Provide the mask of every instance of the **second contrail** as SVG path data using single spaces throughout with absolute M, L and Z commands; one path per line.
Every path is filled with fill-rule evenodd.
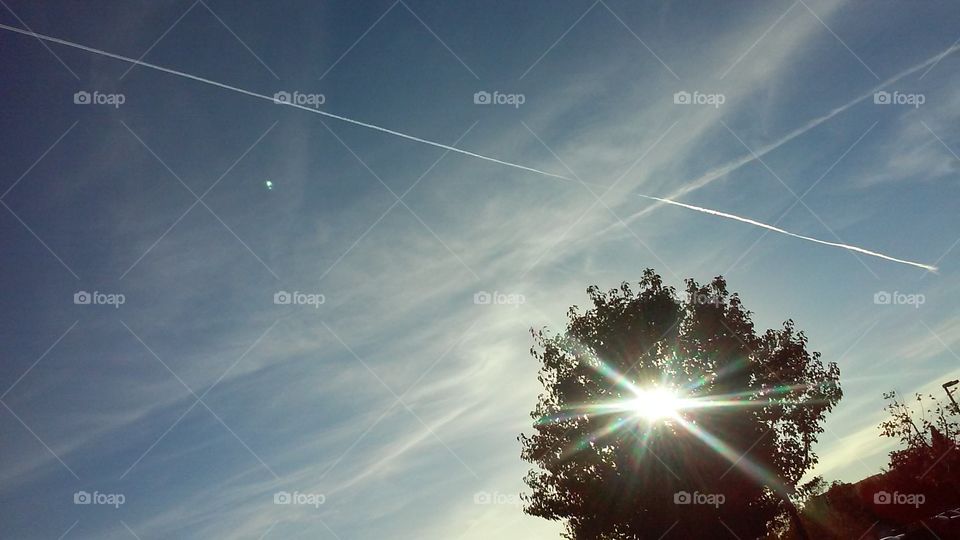
M 569 181 L 575 181 L 569 177 L 482 155 L 466 150 L 404 133 L 376 125 L 290 102 L 278 102 L 272 97 L 169 68 L 135 59 L 88 46 L 0 23 L 0 28 L 13 32 L 122 61 L 192 80 L 252 97 L 292 107 L 326 117 L 464 155 L 510 167 L 546 176 Z M 938 267 L 893 257 L 848 244 L 827 241 L 795 233 L 751 219 L 667 199 L 639 194 L 633 194 L 639 197 L 753 225 L 789 236 L 820 244 L 848 250 L 883 259 L 924 269 L 931 272 L 936 272 Z M 955 47 L 947 51 L 952 52 Z
M 169 68 L 150 63 L 54 37 L 45 35 L 0 23 L 0 28 L 54 43 L 82 50 L 103 56 L 193 80 L 199 82 L 275 103 L 292 107 L 323 116 L 400 137 L 405 139 L 499 164 L 560 179 L 572 180 L 564 176 L 501 160 L 393 130 L 287 101 L 279 102 L 272 97 Z
M 712 215 L 746 223 L 789 236 L 824 245 L 836 247 L 856 252 L 894 262 L 905 264 L 920 268 L 936 273 L 938 268 L 934 266 L 893 257 L 848 244 L 827 241 L 791 232 L 778 227 L 747 218 L 715 210 L 683 203 L 668 199 L 645 195 L 636 194 L 639 197 Z

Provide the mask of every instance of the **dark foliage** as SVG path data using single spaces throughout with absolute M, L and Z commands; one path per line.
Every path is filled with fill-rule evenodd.
M 900 446 L 891 452 L 888 470 L 853 484 L 834 482 L 826 492 L 811 497 L 802 509 L 803 522 L 811 537 L 829 540 L 847 540 L 854 537 L 869 540 L 903 534 L 905 540 L 924 540 L 960 538 L 960 518 L 952 518 L 941 513 L 960 507 L 960 426 L 957 421 L 959 411 L 952 405 L 937 400 L 934 396 L 915 394 L 910 403 L 901 400 L 894 391 L 883 395 L 889 401 L 885 409 L 890 416 L 880 424 L 881 435 L 899 440 Z M 798 537 L 793 527 L 784 524 L 780 540 L 792 540 Z
M 818 460 L 812 449 L 826 415 L 842 397 L 837 366 L 820 361 L 819 353 L 807 351 L 807 337 L 788 319 L 781 328 L 758 334 L 738 295 L 729 293 L 721 276 L 704 287 L 689 279 L 683 299 L 652 270 L 646 270 L 636 292 L 627 283 L 605 293 L 592 286 L 587 291 L 593 306 L 584 313 L 572 306 L 566 331 L 553 337 L 545 331 L 532 331 L 535 343 L 530 353 L 541 363 L 540 379 L 544 389 L 533 412 L 534 433 L 520 436 L 523 459 L 536 466 L 525 479 L 532 492 L 525 496 L 527 514 L 566 522 L 569 539 L 656 539 L 672 528 L 670 537 L 723 538 L 759 538 L 776 517 L 794 509 L 788 500 L 797 494 L 797 482 Z M 729 401 L 731 406 L 688 410 L 681 421 L 642 422 L 624 415 L 588 415 L 588 406 L 631 399 L 630 390 L 615 377 L 639 387 L 661 384 L 684 389 L 690 398 L 715 398 Z M 677 492 L 724 495 L 723 505 L 674 504 Z M 715 439 L 706 441 L 693 431 L 706 432 Z M 619 420 L 618 429 L 607 428 Z

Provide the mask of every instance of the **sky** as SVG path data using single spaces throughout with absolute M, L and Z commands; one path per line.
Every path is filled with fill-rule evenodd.
M 960 9 L 941 1 L 630 2 L 621 0 L 440 3 L 420 1 L 227 3 L 215 0 L 44 3 L 2 0 L 0 23 L 221 83 L 215 85 L 0 28 L 0 207 L 2 264 L 0 326 L 0 526 L 15 538 L 557 538 L 562 526 L 523 514 L 517 496 L 524 488 L 518 434 L 529 430 L 539 387 L 529 328 L 562 329 L 568 307 L 587 304 L 586 286 L 612 288 L 652 267 L 671 285 L 723 275 L 765 330 L 792 318 L 825 360 L 839 363 L 845 398 L 829 416 L 816 450 L 826 480 L 855 481 L 881 470 L 893 445 L 878 436 L 885 390 L 942 394 L 940 383 L 960 376 L 960 246 L 960 122 Z M 794 233 L 940 268 L 937 272 L 774 232 L 746 223 L 640 197 L 661 197 L 762 222 Z M 315 109 L 428 141 L 421 142 L 305 109 Z M 294 100 L 300 109 L 249 94 Z

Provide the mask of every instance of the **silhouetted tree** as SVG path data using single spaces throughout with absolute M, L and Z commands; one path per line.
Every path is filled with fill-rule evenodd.
M 889 470 L 885 489 L 890 492 L 897 491 L 901 493 L 924 494 L 925 504 L 918 508 L 899 505 L 892 506 L 889 510 L 902 510 L 902 515 L 896 517 L 901 523 L 923 518 L 943 510 L 954 508 L 960 499 L 960 440 L 957 412 L 952 404 L 945 404 L 932 396 L 914 395 L 915 407 L 909 407 L 894 391 L 883 394 L 889 402 L 885 409 L 891 416 L 879 426 L 883 436 L 899 439 L 902 447 L 890 452 Z
M 519 436 L 523 459 L 537 466 L 524 479 L 533 492 L 524 496 L 526 513 L 566 523 L 568 539 L 657 539 L 670 529 L 670 537 L 731 538 L 730 531 L 742 538 L 762 537 L 769 522 L 779 515 L 797 512 L 788 499 L 796 494 L 797 481 L 818 461 L 812 450 L 825 416 L 842 397 L 837 365 L 821 363 L 819 353 L 807 351 L 807 338 L 789 319 L 778 329 L 758 334 L 738 295 L 729 293 L 722 276 L 703 287 L 692 280 L 686 282 L 686 297 L 681 299 L 653 270 L 647 269 L 636 292 L 627 283 L 605 293 L 594 286 L 587 289 L 593 307 L 582 313 L 573 305 L 565 332 L 557 335 L 531 330 L 535 343 L 530 352 L 541 364 L 539 377 L 544 389 L 532 414 L 535 432 Z M 604 407 L 634 399 L 636 390 L 655 386 L 680 389 L 684 397 L 706 406 L 685 408 L 678 417 L 648 422 L 619 407 Z
M 942 445 L 951 440 L 956 444 L 960 427 L 957 422 L 958 414 L 952 404 L 945 404 L 931 395 L 924 396 L 918 393 L 913 396 L 917 404 L 913 409 L 898 397 L 896 391 L 889 391 L 882 396 L 889 401 L 885 409 L 891 416 L 879 425 L 883 436 L 898 439 L 903 447 L 891 452 L 890 468 L 895 470 L 910 460 L 912 455 L 928 453 L 937 444 Z
M 815 481 L 811 495 L 802 508 L 803 524 L 812 537 L 825 540 L 874 539 L 903 533 L 907 539 L 960 538 L 960 520 L 934 516 L 942 511 L 956 508 L 960 501 L 960 454 L 957 417 L 959 411 L 952 405 L 937 400 L 934 396 L 917 394 L 907 403 L 893 391 L 883 394 L 888 401 L 885 410 L 890 416 L 880 424 L 881 435 L 899 440 L 901 446 L 890 452 L 890 460 L 887 470 L 852 484 L 834 482 L 822 495 L 823 482 Z M 799 537 L 793 524 L 780 521 L 776 533 L 769 536 L 769 540 L 794 540 Z M 807 487 L 800 487 L 797 492 L 807 491 Z

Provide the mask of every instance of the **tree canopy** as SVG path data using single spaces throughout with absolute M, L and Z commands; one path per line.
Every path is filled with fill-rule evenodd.
M 539 378 L 544 388 L 531 415 L 534 420 L 533 433 L 520 435 L 523 459 L 535 466 L 524 479 L 532 492 L 524 495 L 526 513 L 565 522 L 569 539 L 658 539 L 670 529 L 672 536 L 694 535 L 698 538 L 730 538 L 730 531 L 743 538 L 761 537 L 770 521 L 794 509 L 789 502 L 801 478 L 818 460 L 812 448 L 822 430 L 822 421 L 842 397 L 837 364 L 821 362 L 819 353 L 807 351 L 807 338 L 788 318 L 781 327 L 758 334 L 738 295 L 729 292 L 722 276 L 703 286 L 688 279 L 684 298 L 652 270 L 647 269 L 636 290 L 627 283 L 603 293 L 596 285 L 586 289 L 593 306 L 581 313 L 577 305 L 570 308 L 564 332 L 554 335 L 545 330 L 531 330 L 535 343 L 530 352 L 540 364 Z M 649 416 L 631 406 L 643 395 L 672 400 L 665 413 Z

